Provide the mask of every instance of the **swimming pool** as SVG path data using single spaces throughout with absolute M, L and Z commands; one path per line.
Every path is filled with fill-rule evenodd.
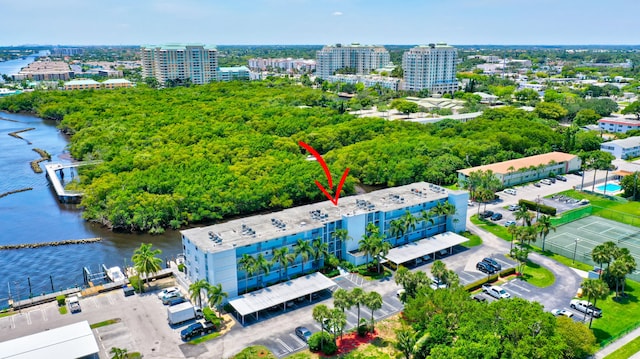
M 599 190 L 604 192 L 606 188 L 606 192 L 616 192 L 621 190 L 622 189 L 620 185 L 611 183 L 607 183 L 605 187 L 605 185 L 602 185 L 595 188 Z

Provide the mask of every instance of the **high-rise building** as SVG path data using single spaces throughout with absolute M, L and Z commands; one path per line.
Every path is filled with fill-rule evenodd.
M 458 88 L 458 83 L 456 77 L 457 52 L 455 48 L 444 43 L 439 43 L 415 47 L 404 53 L 402 66 L 404 73 L 404 80 L 403 89 L 411 91 L 420 91 L 426 89 L 435 94 L 454 93 Z
M 372 70 L 384 67 L 390 62 L 390 56 L 387 50 L 383 46 L 363 45 L 354 43 L 349 45 L 344 46 L 340 44 L 324 46 L 322 50 L 317 52 L 316 63 L 316 74 L 319 78 L 326 79 L 340 69 L 350 69 L 352 74 L 368 74 Z
M 168 44 L 166 45 L 150 45 L 142 47 L 143 78 L 155 77 L 159 83 L 164 85 L 168 80 L 185 80 L 189 79 L 193 84 L 203 84 L 218 80 L 218 73 L 217 49 L 213 46 L 198 44 Z

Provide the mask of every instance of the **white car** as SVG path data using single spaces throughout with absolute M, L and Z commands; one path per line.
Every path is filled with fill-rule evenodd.
M 179 292 L 180 291 L 178 287 L 169 287 L 164 289 L 158 294 L 158 298 L 161 299 L 162 299 L 168 295 L 175 292 Z
M 516 190 L 511 188 L 508 188 L 504 190 L 504 193 L 511 194 L 509 195 L 514 195 L 514 197 L 517 193 Z
M 569 318 L 573 317 L 574 314 L 570 311 L 566 309 L 554 309 L 550 312 L 555 316 L 565 316 Z

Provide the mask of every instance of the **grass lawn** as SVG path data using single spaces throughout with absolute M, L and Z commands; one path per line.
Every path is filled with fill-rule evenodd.
M 555 280 L 553 273 L 547 269 L 537 264 L 530 261 L 527 261 L 526 267 L 523 274 L 520 278 L 525 281 L 535 286 L 542 288 L 547 287 L 553 284 Z
M 476 215 L 471 216 L 471 222 L 479 227 L 484 230 L 494 234 L 494 235 L 507 241 L 511 241 L 511 234 L 508 233 L 507 228 L 503 225 L 498 224 L 493 222 L 489 220 L 481 219 Z
M 594 319 L 592 327 L 593 331 L 598 343 L 602 346 L 618 336 L 622 335 L 638 326 L 640 322 L 640 305 L 638 296 L 640 295 L 640 283 L 627 279 L 625 291 L 627 297 L 617 301 L 613 299 L 615 295 L 612 293 L 607 299 L 597 301 L 596 305 L 602 309 L 603 315 L 601 319 Z
M 277 357 L 273 354 L 264 346 L 251 346 L 246 348 L 239 353 L 232 357 L 232 359 L 252 359 L 256 358 L 273 359 L 277 359 Z
M 466 230 L 462 235 L 465 237 L 469 239 L 470 240 L 461 244 L 461 245 L 467 248 L 469 248 L 481 245 L 483 242 L 481 238 L 478 235 L 472 234 Z
M 604 359 L 626 359 L 630 357 L 634 354 L 640 352 L 640 337 L 637 337 L 631 341 L 615 351 L 605 357 Z
M 93 329 L 109 325 L 117 323 L 118 323 L 122 320 L 119 318 L 113 318 L 115 319 L 111 319 L 96 323 L 90 325 L 90 328 Z
M 199 337 L 188 342 L 188 344 L 194 345 L 199 344 L 206 341 L 213 339 L 221 335 L 221 333 L 219 332 L 215 332 Z

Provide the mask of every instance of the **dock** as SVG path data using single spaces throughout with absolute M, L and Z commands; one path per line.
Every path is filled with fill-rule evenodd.
M 76 168 L 81 166 L 98 164 L 103 161 L 83 161 L 85 162 L 80 162 L 64 164 L 58 163 L 45 164 L 46 176 L 52 184 L 53 186 L 59 201 L 63 203 L 79 203 L 84 193 L 75 191 L 68 191 L 65 189 L 61 180 L 56 173 L 59 171 L 63 171 L 68 168 Z M 62 178 L 64 178 L 63 174 Z

